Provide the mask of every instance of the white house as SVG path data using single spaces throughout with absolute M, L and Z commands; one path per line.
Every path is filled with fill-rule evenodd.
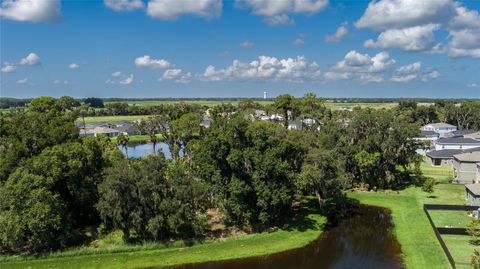
M 112 128 L 97 126 L 99 127 L 88 128 L 90 127 L 84 128 L 86 129 L 80 128 L 79 134 L 82 136 L 92 136 L 96 137 L 101 134 L 104 134 L 108 136 L 109 137 L 114 137 L 119 135 L 120 131 Z
M 421 128 L 422 131 L 433 131 L 437 133 L 442 137 L 446 134 L 449 133 L 456 131 L 457 131 L 457 127 L 453 125 L 445 123 L 431 123 L 426 125 Z
M 435 150 L 452 149 L 458 149 L 462 150 L 476 148 L 476 147 L 480 147 L 480 140 L 470 138 L 458 137 L 452 137 L 448 138 L 439 138 L 439 139 L 435 141 Z

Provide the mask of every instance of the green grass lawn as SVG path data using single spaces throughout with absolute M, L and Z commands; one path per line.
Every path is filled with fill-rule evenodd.
M 209 240 L 202 243 L 196 243 L 191 246 L 183 246 L 160 247 L 156 249 L 122 252 L 116 253 L 94 254 L 95 250 L 87 251 L 72 251 L 40 259 L 26 260 L 17 259 L 17 260 L 0 263 L 0 269 L 21 268 L 29 268 L 34 269 L 47 268 L 135 268 L 169 266 L 187 263 L 202 262 L 217 260 L 222 260 L 265 255 L 304 246 L 318 237 L 321 233 L 326 219 L 316 212 L 315 201 L 310 201 L 301 214 L 280 230 L 273 232 L 231 237 L 221 240 Z
M 434 193 L 430 195 L 422 192 L 420 187 L 413 186 L 398 192 L 353 192 L 348 195 L 363 203 L 390 208 L 395 225 L 396 236 L 402 246 L 402 250 L 407 268 L 450 268 L 448 261 L 436 238 L 433 230 L 422 208 L 423 204 L 449 204 L 460 205 L 465 204 L 464 186 L 460 184 L 452 184 L 448 183 L 453 177 L 452 166 L 435 167 L 423 162 L 421 168 L 425 176 L 433 178 L 440 183 L 434 186 Z M 450 236 L 444 235 L 445 241 L 454 259 L 459 264 L 459 268 L 468 268 L 473 247 L 468 243 L 468 236 Z M 467 213 L 462 211 L 442 211 L 430 210 L 432 219 L 437 227 L 449 225 L 455 227 L 464 227 L 468 221 Z
M 129 121 L 133 121 L 145 118 L 147 118 L 151 115 L 134 115 L 130 116 L 101 116 L 89 117 L 85 117 L 85 123 L 89 124 L 93 123 L 102 122 L 110 122 Z M 80 119 L 77 119 L 77 122 L 82 122 L 82 118 L 78 118 Z
M 129 142 L 149 142 L 150 140 L 150 136 L 148 135 L 129 135 L 128 138 L 129 138 Z M 116 142 L 117 138 L 118 137 L 113 137 L 110 139 L 114 142 Z M 162 136 L 161 134 L 157 134 L 156 137 L 158 138 L 162 138 Z

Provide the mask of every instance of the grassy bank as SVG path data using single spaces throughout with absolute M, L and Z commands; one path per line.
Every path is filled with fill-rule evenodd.
M 17 268 L 29 268 L 34 269 L 49 268 L 136 268 L 179 265 L 179 264 L 231 259 L 264 255 L 301 247 L 316 239 L 320 235 L 326 219 L 317 213 L 313 201 L 303 207 L 302 212 L 280 230 L 269 233 L 263 233 L 232 237 L 216 240 L 210 240 L 188 246 L 180 243 L 169 246 L 163 245 L 154 249 L 123 252 L 117 252 L 113 249 L 109 253 L 95 254 L 95 249 L 89 250 L 85 248 L 57 254 L 53 254 L 44 258 L 25 260 L 21 258 L 10 258 L 11 261 L 0 263 L 0 268 L 4 269 Z
M 404 190 L 397 192 L 389 191 L 385 192 L 381 191 L 375 192 L 353 192 L 348 195 L 351 197 L 357 199 L 362 203 L 390 208 L 395 225 L 395 231 L 398 240 L 402 246 L 402 250 L 407 268 L 451 268 L 445 255 L 438 242 L 423 210 L 423 204 L 464 204 L 464 186 L 462 185 L 447 183 L 452 177 L 452 171 L 450 166 L 446 167 L 434 167 L 424 163 L 421 167 L 425 176 L 434 178 L 440 183 L 435 186 L 435 192 L 431 195 L 422 192 L 420 187 L 410 187 Z M 452 238 L 447 238 L 446 243 L 459 267 L 457 268 L 469 268 L 466 259 L 468 260 L 472 252 L 472 248 L 468 243 L 468 237 L 459 237 Z M 450 225 L 456 227 L 465 227 L 467 219 L 465 212 L 456 212 L 432 211 L 431 216 L 436 226 Z
M 129 138 L 129 142 L 149 142 L 150 140 L 150 136 L 148 135 L 129 135 L 128 138 Z M 113 137 L 110 139 L 114 142 L 116 142 L 117 138 L 118 137 Z M 162 138 L 162 136 L 161 134 L 157 134 L 156 137 L 158 138 Z

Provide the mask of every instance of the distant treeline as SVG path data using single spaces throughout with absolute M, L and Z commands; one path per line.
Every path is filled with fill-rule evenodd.
M 402 101 L 414 101 L 420 103 L 433 103 L 442 100 L 454 101 L 458 103 L 469 101 L 476 101 L 480 99 L 468 98 L 325 98 L 326 102 L 339 103 L 396 103 Z M 261 98 L 245 98 L 241 97 L 219 98 L 210 98 L 76 98 L 76 101 L 83 102 L 87 99 L 98 99 L 104 102 L 130 102 L 153 101 L 208 101 L 231 102 L 248 100 L 261 101 L 274 101 L 274 98 L 269 98 L 265 99 Z M 6 109 L 16 107 L 26 107 L 32 98 L 19 99 L 7 97 L 0 97 L 0 109 Z

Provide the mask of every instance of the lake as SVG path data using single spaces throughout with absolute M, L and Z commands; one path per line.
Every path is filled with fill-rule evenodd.
M 177 269 L 328 269 L 346 269 L 350 268 L 361 269 L 398 269 L 403 268 L 400 246 L 393 233 L 393 225 L 390 213 L 387 209 L 361 205 L 352 217 L 342 222 L 337 226 L 326 230 L 317 240 L 302 248 L 270 255 L 250 258 L 187 265 L 171 267 Z
M 147 155 L 153 154 L 153 144 L 151 143 L 139 143 L 131 142 L 127 144 L 127 146 L 128 154 L 129 158 L 139 158 L 143 157 Z M 162 152 L 163 152 L 165 156 L 167 159 L 171 159 L 171 153 L 170 153 L 168 145 L 164 143 L 159 143 L 157 144 L 156 145 L 156 149 L 157 153 Z M 118 148 L 123 152 L 121 153 L 125 154 L 125 150 L 122 146 L 118 146 Z

